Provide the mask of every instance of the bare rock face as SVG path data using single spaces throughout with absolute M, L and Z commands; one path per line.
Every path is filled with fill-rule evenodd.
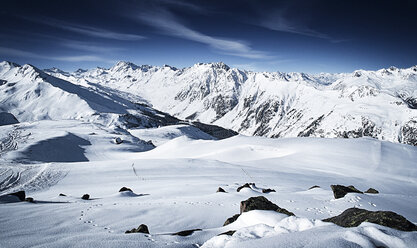
M 310 190 L 316 188 L 320 188 L 320 186 L 316 185 L 315 185 L 311 187 L 307 190 Z
M 173 235 L 180 236 L 188 236 L 192 234 L 196 231 L 202 231 L 202 229 L 189 229 L 191 230 L 186 230 L 175 233 L 171 234 Z
M 85 194 L 80 198 L 84 200 L 89 200 L 90 196 L 89 194 Z
M 217 191 L 218 192 L 226 193 L 226 192 L 223 188 L 219 187 Z
M 247 212 L 253 210 L 270 210 L 285 214 L 289 216 L 294 216 L 294 213 L 291 212 L 285 209 L 281 208 L 275 204 L 271 202 L 266 198 L 262 196 L 257 196 L 259 197 L 251 197 L 246 200 L 241 202 L 240 207 L 240 213 Z
M 236 221 L 240 215 L 241 214 L 235 214 L 235 215 L 227 219 L 223 225 L 224 226 L 228 225 Z
M 253 183 L 245 183 L 244 185 L 240 186 L 237 188 L 237 192 L 241 192 L 239 191 L 242 190 L 244 188 L 252 188 L 250 187 L 251 185 L 255 186 L 255 184 Z
M 130 230 L 128 230 L 125 232 L 126 234 L 129 233 L 142 233 L 149 234 L 149 230 L 147 226 L 148 225 L 142 224 L 137 228 L 134 228 Z
M 262 189 L 262 193 L 264 193 L 277 192 L 273 189 L 268 188 L 266 189 Z
M 118 191 L 121 192 L 128 191 L 133 192 L 130 188 L 124 187 L 123 187 Z
M 346 186 L 348 187 L 341 185 L 331 185 L 331 188 L 333 192 L 335 199 L 343 198 L 347 193 L 362 193 L 360 194 L 364 193 L 358 190 L 353 186 Z
M 13 196 L 14 196 L 18 197 L 20 201 L 25 201 L 26 197 L 25 191 L 19 191 L 17 192 L 16 192 L 8 194 L 8 195 Z
M 399 142 L 402 143 L 410 145 L 417 146 L 417 120 L 414 120 L 414 119 L 407 122 L 401 127 L 400 132 L 398 139 Z
M 326 222 L 331 222 L 337 225 L 344 227 L 355 227 L 359 226 L 363 222 L 368 222 L 396 229 L 402 231 L 417 231 L 417 226 L 412 223 L 402 216 L 390 211 L 369 211 L 364 209 L 354 208 L 349 208 L 339 215 L 331 218 L 326 219 L 322 220 Z
M 369 188 L 369 189 L 364 192 L 364 193 L 373 194 L 378 194 L 379 192 L 379 191 L 373 188 Z

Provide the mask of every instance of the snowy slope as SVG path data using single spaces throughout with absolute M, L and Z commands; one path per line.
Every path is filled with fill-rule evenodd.
M 90 70 L 80 70 L 71 74 L 53 70 L 47 72 L 80 85 L 93 83 L 141 96 L 158 109 L 183 119 L 198 120 L 205 123 L 211 123 L 235 130 L 243 134 L 273 137 L 293 137 L 302 136 L 325 137 L 356 137 L 369 136 L 383 140 L 417 145 L 417 67 L 398 69 L 393 67 L 376 71 L 359 70 L 352 73 L 310 75 L 302 73 L 257 73 L 231 68 L 222 63 L 198 64 L 188 68 L 179 69 L 168 66 L 159 67 L 143 65 L 139 66 L 126 62 L 119 62 L 110 69 L 98 68 Z
M 0 165 L 0 176 L 9 178 L 6 190 L 2 189 L 0 195 L 22 189 L 35 199 L 35 203 L 21 202 L 0 204 L 0 247 L 11 247 L 207 247 L 417 247 L 417 232 L 403 232 L 366 222 L 356 228 L 344 228 L 320 221 L 325 218 L 337 215 L 346 209 L 354 206 L 371 210 L 393 210 L 417 224 L 415 206 L 417 202 L 417 151 L 415 147 L 366 138 L 356 139 L 327 139 L 307 138 L 275 139 L 239 136 L 219 141 L 195 140 L 184 137 L 173 139 L 148 152 L 140 153 L 129 153 L 122 148 L 114 149 L 115 144 L 99 141 L 107 134 L 100 132 L 89 141 L 99 149 L 85 148 L 85 156 L 92 159 L 88 162 L 54 162 L 26 165 L 22 164 Z M 244 214 L 233 224 L 223 227 L 224 220 L 239 212 L 239 201 L 261 194 L 276 204 L 295 213 L 296 217 L 289 217 L 270 211 L 251 211 Z M 340 199 L 334 200 L 329 184 L 353 185 L 362 190 L 373 187 L 379 190 L 380 195 L 351 193 Z M 52 122 L 25 127 L 30 131 L 46 129 L 60 130 L 58 122 Z M 149 227 L 150 234 L 123 234 L 127 231 L 143 223 Z M 69 130 L 80 137 L 88 139 L 87 131 L 95 128 L 90 125 L 82 125 L 77 134 L 75 129 Z M 196 228 L 202 229 L 187 237 L 173 236 L 169 233 Z M 236 192 L 237 187 L 246 182 L 254 182 L 257 186 Z M 134 193 L 118 193 L 119 189 L 124 186 L 131 188 Z M 153 131 L 155 140 L 164 135 L 166 130 Z M 260 191 L 264 188 L 272 188 L 277 191 L 265 195 Z M 233 236 L 217 235 L 229 230 L 237 230 Z M 81 195 L 89 193 L 92 200 L 81 200 Z M 215 193 L 219 186 L 223 187 L 228 193 Z M 39 136 L 35 136 L 27 141 L 37 143 Z M 318 185 L 322 188 L 307 190 L 311 185 Z M 94 158 L 105 154 L 108 158 L 104 160 Z M 8 157 L 13 162 L 13 154 Z M 58 196 L 61 192 L 67 196 Z
M 31 65 L 19 65 L 6 61 L 0 63 L 0 113 L 4 120 L 0 124 L 10 123 L 10 118 L 15 117 L 18 122 L 25 122 L 47 120 L 79 120 L 104 126 L 110 128 L 120 128 L 124 129 L 133 128 L 147 128 L 178 124 L 193 126 L 198 124 L 185 122 L 151 107 L 139 96 L 89 82 L 84 84 L 76 84 L 50 75 Z M 69 75 L 57 69 L 45 70 L 50 73 L 55 72 L 64 75 Z M 225 130 L 225 137 L 229 137 L 232 133 Z M 222 138 L 223 133 L 215 138 Z M 223 130 L 219 126 L 217 129 Z M 207 126 L 205 130 L 209 131 Z M 201 129 L 205 127 L 197 127 Z

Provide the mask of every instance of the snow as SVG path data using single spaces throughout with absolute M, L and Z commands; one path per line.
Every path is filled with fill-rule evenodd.
M 326 139 L 308 138 L 274 139 L 255 137 L 238 136 L 223 140 L 196 140 L 183 136 L 166 141 L 166 133 L 176 130 L 182 126 L 156 128 L 147 133 L 147 138 L 164 141 L 156 148 L 146 152 L 131 152 L 135 143 L 115 145 L 112 141 L 114 136 L 105 128 L 74 120 L 64 121 L 41 121 L 31 124 L 23 123 L 17 124 L 21 131 L 17 150 L 7 152 L 1 159 L 8 162 L 1 165 L 2 194 L 24 189 L 37 203 L 20 202 L 0 204 L 0 247 L 38 246 L 47 247 L 95 247 L 193 247 L 197 245 L 205 247 L 300 247 L 349 247 L 355 244 L 365 247 L 380 244 L 390 247 L 411 247 L 417 245 L 417 232 L 402 232 L 376 225 L 367 223 L 355 228 L 342 228 L 319 220 L 337 215 L 346 209 L 355 206 L 371 210 L 392 210 L 404 216 L 413 222 L 417 222 L 417 217 L 414 206 L 417 202 L 416 169 L 417 151 L 415 147 L 365 138 L 357 139 Z M 18 162 L 20 152 L 47 139 L 65 136 L 67 132 L 90 141 L 91 145 L 81 145 L 88 162 L 57 162 L 22 164 Z M 245 213 L 235 222 L 227 226 L 222 226 L 227 218 L 239 212 L 239 201 L 262 194 L 275 204 L 295 213 L 297 217 L 290 217 L 270 211 L 252 211 Z M 352 184 L 363 191 L 372 186 L 382 192 L 376 195 L 351 193 L 343 198 L 335 200 L 329 186 L 336 183 L 348 185 Z M 123 234 L 127 231 L 143 223 L 149 226 L 151 234 Z M 167 234 L 194 228 L 204 229 L 186 237 L 172 236 Z M 256 187 L 236 192 L 237 187 L 246 182 L 256 182 Z M 10 125 L 1 127 L 3 134 L 17 128 Z M 229 230 L 237 230 L 233 236 L 217 235 Z M 277 192 L 261 194 L 263 188 L 274 188 Z M 117 192 L 123 186 L 131 188 L 133 192 Z M 88 193 L 93 200 L 81 200 L 81 196 Z M 214 193 L 219 186 L 229 193 Z M 306 190 L 313 185 L 318 185 L 322 188 Z M 133 136 L 124 135 L 123 141 Z M 61 192 L 68 196 L 58 196 Z
M 190 68 L 179 69 L 168 67 L 138 66 L 123 61 L 112 68 L 65 73 L 55 68 L 43 71 L 32 66 L 0 62 L 0 112 L 11 113 L 19 122 L 1 122 L 0 131 L 0 247 L 316 247 L 417 247 L 417 232 L 405 232 L 365 222 L 355 228 L 344 228 L 320 220 L 342 213 L 346 208 L 356 207 L 371 210 L 394 211 L 417 224 L 417 147 L 385 141 L 394 140 L 402 123 L 416 117 L 414 109 L 391 103 L 399 100 L 397 92 L 415 97 L 415 69 L 390 69 L 373 72 L 359 71 L 360 77 L 350 74 L 252 73 L 230 68 L 221 63 L 196 65 Z M 285 137 L 295 136 L 321 114 L 325 116 L 319 125 L 324 137 L 338 136 L 329 130 L 353 130 L 363 123 L 362 116 L 371 119 L 382 131 L 377 138 L 340 139 L 320 138 L 266 138 L 280 130 Z M 267 129 L 262 137 L 239 135 L 226 139 L 218 140 L 185 121 L 170 123 L 168 116 L 153 107 L 184 117 L 196 113 L 196 118 L 239 129 L 246 119 L 249 125 L 241 132 L 251 134 L 264 124 Z M 243 213 L 234 223 L 222 226 L 226 219 L 240 212 L 239 203 L 251 197 L 261 195 L 296 215 L 289 216 L 269 211 L 255 210 Z M 332 184 L 352 185 L 363 191 L 371 187 L 379 190 L 379 194 L 350 193 L 336 200 L 330 188 Z M 25 189 L 27 197 L 34 197 L 35 203 L 21 202 L 7 194 Z M 151 234 L 128 234 L 124 232 L 145 223 Z M 232 101 L 236 103 L 220 118 L 217 104 L 222 98 L 225 106 Z M 169 235 L 188 229 L 203 229 L 185 237 Z M 237 192 L 237 188 L 248 181 L 257 184 Z M 130 187 L 134 191 L 118 192 L 121 187 Z M 237 231 L 232 235 L 218 235 L 231 230 Z M 132 118 L 138 123 L 127 122 L 121 117 Z M 268 188 L 277 190 L 266 194 L 261 191 Z M 215 193 L 220 186 L 228 193 Z M 84 194 L 90 194 L 90 200 L 81 200 Z M 313 184 L 321 187 L 308 190 Z M 278 102 L 278 110 L 271 111 Z
M 417 120 L 417 111 L 409 107 L 405 101 L 408 97 L 414 100 L 417 96 L 417 72 L 414 67 L 403 69 L 392 68 L 375 71 L 358 70 L 351 73 L 309 75 L 304 73 L 296 73 L 266 72 L 258 73 L 231 68 L 222 63 L 197 64 L 191 67 L 180 69 L 174 69 L 169 67 L 139 66 L 126 62 L 120 62 L 110 69 L 97 68 L 81 73 L 74 73 L 68 76 L 64 73 L 51 73 L 51 74 L 80 85 L 87 81 L 89 85 L 98 83 L 123 92 L 129 92 L 140 96 L 158 109 L 169 113 L 182 119 L 190 118 L 205 123 L 210 123 L 234 130 L 246 135 L 257 135 L 271 137 L 296 137 L 317 119 L 324 116 L 310 136 L 319 137 L 343 137 L 345 132 L 354 131 L 361 133 L 364 121 L 375 125 L 372 135 L 376 138 L 398 143 L 402 127 L 411 120 Z

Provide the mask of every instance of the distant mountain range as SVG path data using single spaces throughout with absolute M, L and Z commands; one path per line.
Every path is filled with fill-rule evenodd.
M 315 75 L 302 73 L 254 72 L 231 68 L 223 63 L 197 64 L 191 67 L 180 69 L 169 66 L 160 67 L 144 65 L 140 66 L 127 62 L 119 62 L 109 69 L 101 68 L 86 70 L 80 69 L 74 72 L 66 72 L 56 68 L 41 70 L 29 65 L 22 66 L 9 62 L 0 62 L 0 112 L 12 113 L 20 122 L 47 119 L 78 119 L 110 125 L 150 127 L 182 122 L 198 122 L 220 126 L 247 135 L 254 135 L 278 138 L 283 137 L 309 136 L 318 137 L 342 137 L 346 138 L 367 136 L 383 140 L 413 145 L 417 146 L 417 66 L 405 69 L 391 68 L 374 71 L 357 70 L 351 73 L 341 73 L 337 74 L 323 73 Z

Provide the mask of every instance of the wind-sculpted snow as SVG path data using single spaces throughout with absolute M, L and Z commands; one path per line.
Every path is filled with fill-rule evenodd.
M 356 207 L 373 211 L 394 211 L 416 224 L 417 185 L 416 147 L 367 138 L 353 139 L 286 138 L 280 139 L 238 136 L 222 140 L 194 140 L 184 137 L 179 137 L 161 144 L 155 149 L 140 153 L 127 151 L 130 144 L 116 144 L 111 142 L 112 133 L 91 124 L 74 121 L 41 121 L 32 125 L 26 124 L 21 134 L 32 133 L 27 144 L 1 158 L 10 161 L 19 156 L 19 149 L 24 150 L 32 144 L 49 137 L 61 137 L 65 130 L 90 141 L 91 145 L 84 146 L 88 162 L 17 165 L 0 163 L 0 196 L 19 190 L 26 190 L 27 196 L 35 198 L 33 202 L 0 203 L 0 247 L 69 247 L 214 247 L 353 247 L 415 247 L 417 243 L 417 233 L 400 231 L 390 228 L 365 222 L 357 227 L 345 228 L 321 220 L 338 215 L 348 208 Z M 256 210 L 245 212 L 232 223 L 223 227 L 225 220 L 240 212 L 240 202 L 261 195 L 278 206 L 296 214 L 292 217 L 272 211 Z M 334 199 L 331 184 L 353 185 L 362 191 L 372 187 L 378 190 L 380 194 L 369 194 L 349 193 L 342 198 Z M 186 132 L 191 131 L 178 126 L 150 129 L 146 136 L 153 140 L 164 140 L 169 132 Z M 125 234 L 126 230 L 136 228 L 141 224 L 147 225 L 151 234 Z M 202 229 L 184 237 L 169 234 L 191 229 Z M 237 188 L 247 182 L 256 183 L 237 192 Z M 128 193 L 119 192 L 122 187 L 128 187 L 133 191 Z M 276 192 L 262 193 L 266 188 L 273 188 Z M 219 186 L 228 193 L 215 193 Z M 89 194 L 90 200 L 80 199 L 85 194 Z M 230 235 L 220 234 L 229 231 L 236 231 Z M 0 130 L 14 128 L 4 125 Z M 196 129 L 191 132 L 201 135 Z M 320 186 L 309 190 L 312 185 Z M 123 140 L 129 139 L 125 133 Z
M 328 137 L 355 137 L 370 136 L 378 139 L 417 145 L 412 134 L 416 129 L 409 123 L 417 118 L 416 104 L 417 100 L 417 66 L 405 69 L 392 68 L 375 71 L 358 70 L 351 73 L 310 75 L 303 73 L 257 72 L 243 71 L 229 67 L 223 63 L 197 64 L 191 67 L 180 69 L 170 67 L 140 66 L 125 62 L 120 62 L 110 69 L 99 68 L 67 74 L 54 70 L 48 73 L 78 84 L 94 83 L 141 96 L 158 109 L 169 113 L 181 119 L 197 120 L 204 123 L 211 123 L 237 131 L 242 134 L 272 137 L 295 137 L 299 136 Z

